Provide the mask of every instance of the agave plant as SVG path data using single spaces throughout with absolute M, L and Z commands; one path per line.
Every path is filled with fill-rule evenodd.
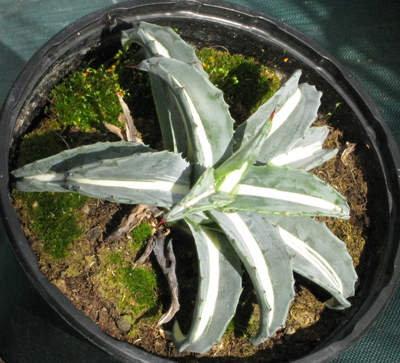
M 309 84 L 298 84 L 302 71 L 296 71 L 277 92 L 234 132 L 232 119 L 221 91 L 211 84 L 193 48 L 186 43 L 171 29 L 142 22 L 137 28 L 123 32 L 122 43 L 126 46 L 135 41 L 143 46 L 146 58 L 136 69 L 149 72 L 153 94 L 161 127 L 165 151 L 156 151 L 140 143 L 124 141 L 79 147 L 33 163 L 14 171 L 17 190 L 29 191 L 75 192 L 113 202 L 156 206 L 164 211 L 164 219 L 167 223 L 182 220 L 190 230 L 196 243 L 199 267 L 198 293 L 191 328 L 187 334 L 182 333 L 177 320 L 173 325 L 173 338 L 177 349 L 203 353 L 220 340 L 234 314 L 242 289 L 242 265 L 246 268 L 254 286 L 261 315 L 258 331 L 250 340 L 254 345 L 265 341 L 284 325 L 294 293 L 293 271 L 310 279 L 330 293 L 333 298 L 325 303 L 329 308 L 340 309 L 350 306 L 346 298 L 353 295 L 357 277 L 345 245 L 324 224 L 312 219 L 318 215 L 349 219 L 349 209 L 345 198 L 326 183 L 306 171 L 332 158 L 338 150 L 323 150 L 322 144 L 328 134 L 328 127 L 310 127 L 316 117 L 322 94 Z

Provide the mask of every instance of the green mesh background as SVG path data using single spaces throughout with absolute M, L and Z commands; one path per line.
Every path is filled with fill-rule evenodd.
M 292 26 L 312 38 L 344 64 L 347 68 L 360 82 L 370 94 L 386 119 L 398 144 L 400 143 L 400 0 L 301 0 L 231 0 L 231 2 L 263 12 Z M 54 0 L 0 0 L 0 105 L 2 105 L 10 88 L 27 60 L 48 40 L 65 26 L 87 14 L 101 8 L 121 2 L 117 0 L 70 0 L 66 1 Z M 336 363 L 400 362 L 400 288 L 398 287 L 383 315 L 358 343 L 334 361 Z

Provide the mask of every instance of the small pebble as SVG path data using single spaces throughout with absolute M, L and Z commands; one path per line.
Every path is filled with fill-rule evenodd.
M 132 319 L 131 315 L 121 315 L 116 321 L 117 327 L 126 333 L 131 329 L 132 325 Z
M 65 294 L 66 294 L 68 290 L 66 284 L 65 280 L 63 279 L 55 279 L 51 281 L 54 285 L 55 285 Z
M 290 335 L 294 334 L 296 331 L 296 329 L 292 326 L 288 326 L 284 331 L 285 334 Z
M 84 205 L 86 206 L 83 206 L 82 211 L 83 213 L 88 214 L 89 214 L 90 210 L 89 206 L 88 205 Z

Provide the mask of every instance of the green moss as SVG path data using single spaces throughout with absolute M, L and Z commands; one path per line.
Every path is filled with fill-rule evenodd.
M 257 304 L 253 304 L 254 310 L 249 320 L 247 330 L 247 335 L 252 336 L 257 332 L 259 326 L 260 320 L 260 312 L 259 305 Z
M 110 254 L 109 258 L 107 262 L 107 263 L 116 265 L 117 266 L 122 266 L 124 262 L 123 255 L 121 252 L 119 253 L 114 253 Z
M 235 330 L 235 326 L 234 319 L 232 319 L 229 323 L 226 330 L 228 332 L 233 332 Z
M 14 199 L 18 200 L 20 205 L 25 211 L 30 221 L 29 229 L 43 241 L 44 245 L 44 249 L 57 259 L 65 258 L 71 243 L 82 236 L 83 228 L 78 222 L 82 214 L 79 210 L 83 207 L 88 198 L 79 194 L 69 193 L 24 193 L 14 190 L 13 195 Z
M 122 283 L 127 287 L 131 294 L 135 296 L 136 301 L 139 305 L 144 306 L 150 309 L 156 307 L 155 298 L 155 289 L 157 286 L 157 282 L 156 277 L 154 271 L 148 271 L 141 268 L 132 269 L 131 267 L 125 267 L 121 269 L 122 279 Z
M 137 242 L 145 242 L 151 236 L 152 232 L 152 228 L 147 222 L 143 222 L 135 228 L 133 230 L 131 233 L 131 237 Z
M 103 121 L 120 127 L 124 126 L 118 122 L 118 116 L 122 111 L 116 93 L 124 94 L 124 100 L 128 105 L 137 126 L 145 136 L 145 142 L 155 147 L 160 134 L 149 78 L 148 72 L 140 72 L 131 68 L 139 63 L 144 57 L 140 47 L 136 44 L 123 51 L 119 51 L 113 59 L 96 69 L 90 68 L 81 71 L 75 72 L 63 80 L 51 93 L 52 101 L 49 109 L 49 114 L 54 123 L 63 126 L 79 126 L 84 132 L 97 131 L 104 131 Z M 245 120 L 279 88 L 279 81 L 274 71 L 259 64 L 255 59 L 210 48 L 204 48 L 197 53 L 206 70 L 210 75 L 210 81 L 223 91 L 226 102 L 231 106 L 230 110 L 233 118 L 240 123 Z M 122 91 L 129 90 L 129 94 Z
M 116 70 L 117 65 L 114 64 L 109 67 L 101 66 L 98 69 L 88 68 L 83 71 L 74 72 L 51 91 L 52 104 L 49 109 L 51 118 L 59 124 L 66 126 L 79 126 L 84 132 L 95 131 L 105 131 L 103 121 L 120 127 L 123 125 L 118 122 L 118 117 L 122 110 L 118 99 L 117 92 L 124 96 L 124 92 L 120 87 Z
M 79 220 L 82 214 L 80 210 L 88 199 L 87 197 L 73 193 L 24 193 L 14 190 L 12 194 L 16 205 L 20 207 L 29 220 L 29 229 L 43 241 L 45 250 L 51 254 L 54 258 L 59 259 L 65 258 L 69 247 L 73 241 L 80 238 L 83 232 L 83 227 L 79 225 Z M 19 154 L 17 165 L 21 166 L 58 153 L 65 149 L 65 145 L 55 133 L 49 132 L 46 130 L 39 129 L 24 137 L 20 145 Z
M 197 51 L 197 56 L 203 63 L 203 67 L 210 76 L 210 81 L 224 92 L 225 101 L 231 106 L 231 111 L 232 115 L 236 121 L 243 121 L 249 117 L 256 109 L 273 95 L 278 89 L 280 84 L 279 80 L 274 71 L 260 64 L 253 58 L 221 51 L 213 48 L 205 48 Z
M 17 166 L 20 167 L 40 159 L 54 155 L 64 150 L 65 146 L 59 138 L 55 134 L 49 133 L 32 133 L 25 136 L 22 141 L 20 147 L 19 152 L 19 156 Z
M 133 260 L 135 256 L 130 255 L 130 246 L 124 245 L 121 252 L 113 252 L 105 246 L 101 252 L 100 259 L 103 261 L 98 276 L 104 295 L 116 304 L 121 313 L 132 314 L 133 319 L 138 319 L 147 314 L 153 320 L 159 309 L 157 303 L 157 281 L 155 273 L 151 268 L 141 267 L 133 268 Z

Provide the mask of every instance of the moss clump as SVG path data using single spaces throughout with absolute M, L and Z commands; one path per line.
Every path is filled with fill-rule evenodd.
M 123 255 L 122 253 L 111 253 L 108 258 L 108 261 L 104 264 L 106 265 L 110 264 L 114 265 L 118 267 L 123 265 L 124 262 Z
M 155 296 L 155 289 L 157 286 L 157 282 L 155 274 L 153 271 L 148 271 L 141 268 L 132 269 L 131 267 L 122 267 L 119 271 L 122 276 L 122 281 L 124 285 L 128 288 L 131 294 L 135 296 L 136 301 L 139 305 L 147 307 L 149 309 L 156 307 Z
M 69 246 L 77 239 L 81 238 L 83 231 L 83 227 L 79 225 L 79 221 L 82 214 L 80 210 L 86 202 L 88 198 L 79 194 L 67 193 L 22 193 L 18 191 L 13 191 L 13 196 L 20 206 L 28 215 L 31 222 L 29 229 L 43 241 L 44 245 L 44 249 L 57 259 L 66 258 Z
M 233 318 L 229 323 L 226 330 L 228 332 L 234 332 L 235 328 L 235 324 Z
M 147 222 L 143 222 L 135 228 L 133 230 L 131 233 L 131 237 L 137 242 L 145 242 L 152 234 L 152 228 Z
M 53 121 L 64 126 L 77 126 L 85 132 L 94 131 L 105 131 L 103 121 L 121 127 L 122 125 L 118 120 L 119 115 L 122 111 L 118 98 L 117 93 L 123 96 L 124 92 L 121 88 L 118 81 L 118 75 L 116 71 L 118 61 L 109 67 L 101 66 L 98 69 L 88 68 L 83 71 L 75 72 L 65 79 L 51 91 L 52 104 L 48 110 Z
M 239 122 L 246 120 L 257 108 L 267 100 L 276 92 L 280 85 L 279 79 L 274 71 L 260 64 L 253 58 L 221 51 L 213 48 L 205 48 L 196 52 L 198 57 L 203 63 L 204 70 L 210 75 L 210 81 L 217 87 L 223 91 L 225 100 L 231 107 L 230 111 L 234 119 Z
M 14 190 L 12 194 L 15 205 L 19 207 L 24 214 L 27 214 L 30 221 L 29 230 L 44 242 L 44 250 L 50 253 L 54 258 L 59 259 L 65 258 L 69 247 L 73 241 L 81 237 L 84 228 L 78 223 L 82 214 L 80 210 L 88 199 L 87 197 L 77 194 L 71 193 L 24 193 Z M 48 125 L 44 128 L 46 131 L 39 129 L 24 137 L 19 150 L 19 157 L 16 163 L 19 167 L 37 160 L 54 155 L 64 150 L 66 146 L 56 134 L 48 131 Z
M 40 159 L 54 155 L 64 150 L 65 146 L 59 138 L 55 134 L 49 133 L 32 133 L 25 136 L 22 141 L 20 146 L 19 153 L 19 157 L 17 162 L 17 166 L 20 167 Z
M 145 315 L 155 315 L 159 309 L 157 303 L 157 280 L 155 272 L 150 268 L 144 266 L 133 268 L 133 263 L 135 246 L 129 245 L 121 246 L 122 252 L 112 252 L 108 247 L 104 247 L 100 254 L 100 260 L 102 260 L 101 268 L 96 278 L 98 279 L 102 287 L 103 294 L 109 299 L 115 302 L 121 314 L 131 314 L 133 319 L 138 319 Z

